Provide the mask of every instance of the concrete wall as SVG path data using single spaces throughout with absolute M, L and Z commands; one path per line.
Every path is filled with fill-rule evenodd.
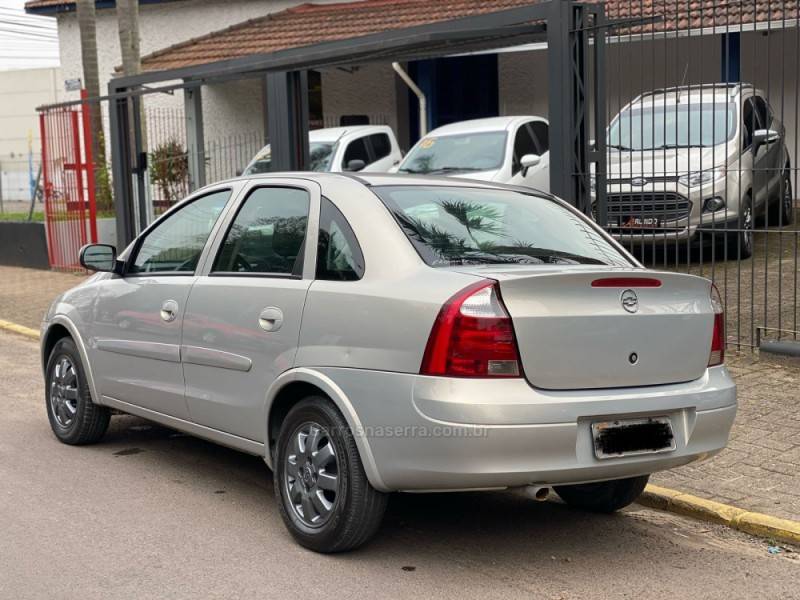
M 35 110 L 37 106 L 57 102 L 63 97 L 63 82 L 58 68 L 46 68 L 42 69 L 0 71 L 0 197 L 3 201 L 16 200 L 21 201 L 30 199 L 29 182 L 29 147 L 33 154 L 33 170 L 34 178 L 40 162 L 41 146 L 38 116 Z
M 389 62 L 358 66 L 347 70 L 331 69 L 322 71 L 323 118 L 328 126 L 336 125 L 342 115 L 363 114 L 386 119 L 386 123 L 396 130 L 398 125 L 395 74 Z

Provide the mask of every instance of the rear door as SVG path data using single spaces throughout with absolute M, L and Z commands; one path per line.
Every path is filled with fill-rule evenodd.
M 280 178 L 253 184 L 246 190 L 240 203 L 220 229 L 214 250 L 190 294 L 184 324 L 181 350 L 190 416 L 195 423 L 257 442 L 263 442 L 266 422 L 265 395 L 271 383 L 294 363 L 306 295 L 312 279 L 320 198 L 319 184 L 305 180 Z
M 232 189 L 221 189 L 198 197 L 167 215 L 138 241 L 126 266 L 126 273 L 103 282 L 98 295 L 92 327 L 91 361 L 100 392 L 104 396 L 182 419 L 188 418 L 180 356 L 181 327 L 190 290 L 196 279 L 195 272 L 206 245 L 232 193 Z

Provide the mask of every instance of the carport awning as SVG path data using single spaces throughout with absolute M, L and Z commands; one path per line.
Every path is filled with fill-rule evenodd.
M 487 14 L 537 4 L 534 0 L 381 0 L 365 0 L 358 2 L 327 4 L 306 4 L 251 20 L 165 48 L 142 58 L 143 71 L 171 70 L 260 55 L 327 42 L 350 39 L 368 35 Z M 673 0 L 607 0 L 606 13 L 610 20 L 633 20 L 634 24 L 618 32 L 631 34 L 706 28 L 722 28 L 747 24 L 792 20 L 798 18 L 798 0 L 771 1 L 765 0 L 722 2 L 718 0 L 691 0 L 684 2 Z M 483 47 L 499 47 L 531 40 L 532 28 L 522 29 L 516 35 L 506 27 L 495 36 L 486 35 Z M 458 50 L 457 31 L 452 30 L 453 36 L 447 43 Z M 481 46 L 472 36 L 469 50 L 475 50 Z

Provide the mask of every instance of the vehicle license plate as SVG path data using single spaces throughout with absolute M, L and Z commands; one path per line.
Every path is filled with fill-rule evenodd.
M 662 226 L 662 221 L 657 217 L 629 216 L 623 216 L 618 218 L 618 223 L 615 225 L 622 228 L 636 229 L 653 228 L 658 228 Z
M 600 459 L 675 451 L 676 445 L 670 420 L 667 416 L 646 418 L 599 422 L 592 423 L 591 427 L 596 457 Z

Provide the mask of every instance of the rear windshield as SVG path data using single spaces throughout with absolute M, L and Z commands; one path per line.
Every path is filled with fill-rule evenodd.
M 579 216 L 550 199 L 508 190 L 438 186 L 377 186 L 372 189 L 383 201 L 426 263 L 434 267 L 489 264 L 578 264 L 631 266 L 630 262 L 608 242 L 598 230 Z

